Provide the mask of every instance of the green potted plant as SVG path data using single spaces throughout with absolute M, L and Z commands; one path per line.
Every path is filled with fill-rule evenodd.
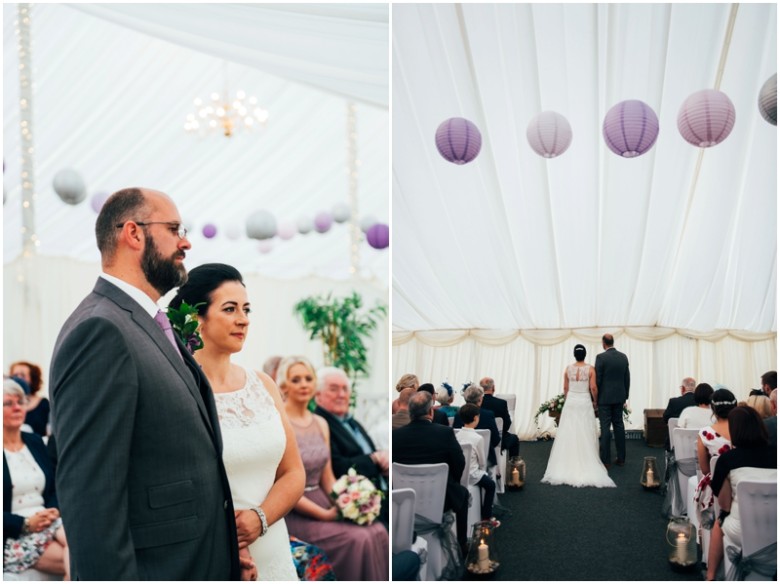
M 342 298 L 333 298 L 330 293 L 326 296 L 313 296 L 302 299 L 295 305 L 294 310 L 301 319 L 304 329 L 310 333 L 310 339 L 320 338 L 323 345 L 323 361 L 325 365 L 338 367 L 344 370 L 352 381 L 353 389 L 359 375 L 366 376 L 369 372 L 367 349 L 364 342 L 377 327 L 379 322 L 387 313 L 387 306 L 378 303 L 372 308 L 364 310 L 361 296 L 355 291 L 349 296 Z M 352 402 L 354 405 L 355 391 L 352 392 Z

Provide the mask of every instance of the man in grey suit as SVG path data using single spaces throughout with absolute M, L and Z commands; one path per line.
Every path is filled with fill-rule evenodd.
M 629 362 L 625 354 L 618 351 L 614 348 L 614 337 L 610 334 L 605 334 L 602 338 L 603 353 L 597 355 L 595 363 L 596 379 L 598 391 L 598 412 L 601 431 L 600 440 L 600 457 L 606 467 L 610 468 L 611 446 L 610 425 L 614 429 L 617 454 L 615 462 L 619 466 L 624 466 L 626 457 L 625 432 L 622 413 L 623 407 L 629 396 L 630 382 Z
M 56 488 L 69 543 L 72 579 L 87 580 L 236 580 L 240 574 L 235 519 L 227 477 L 221 458 L 221 436 L 211 388 L 193 358 L 171 332 L 168 320 L 155 304 L 163 294 L 187 280 L 183 260 L 190 245 L 177 208 L 167 194 L 145 189 L 126 189 L 113 194 L 104 205 L 95 224 L 103 271 L 95 286 L 64 324 L 56 343 L 51 368 L 53 434 L 56 440 L 57 465 Z

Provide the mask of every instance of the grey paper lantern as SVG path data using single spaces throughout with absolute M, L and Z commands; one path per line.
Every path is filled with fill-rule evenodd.
M 276 218 L 269 212 L 265 210 L 261 210 L 253 213 L 247 218 L 246 225 L 246 233 L 249 238 L 263 240 L 272 238 L 276 234 L 277 228 Z
M 76 205 L 80 203 L 85 199 L 87 194 L 85 183 L 80 174 L 71 168 L 66 168 L 57 172 L 53 180 L 53 189 L 63 202 L 70 205 Z
M 312 231 L 313 227 L 313 222 L 311 218 L 307 216 L 300 216 L 297 221 L 298 232 L 304 235 Z
M 333 220 L 337 223 L 343 223 L 349 220 L 351 213 L 350 207 L 345 203 L 339 203 L 334 205 L 332 209 L 332 214 Z
M 360 219 L 360 228 L 363 233 L 366 233 L 371 227 L 379 222 L 373 215 L 367 215 Z
M 763 118 L 769 123 L 776 126 L 777 124 L 776 108 L 777 96 L 777 74 L 775 73 L 763 85 L 759 94 L 758 102 L 759 110 Z

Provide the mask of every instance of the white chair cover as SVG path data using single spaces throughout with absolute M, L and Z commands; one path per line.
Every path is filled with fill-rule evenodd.
M 689 506 L 688 479 L 692 476 L 696 476 L 697 462 L 696 448 L 698 433 L 698 429 L 675 427 L 672 433 L 672 446 L 674 450 L 674 472 L 670 478 L 669 487 L 672 491 L 672 513 L 676 516 L 687 514 Z M 690 496 L 691 500 L 693 496 L 691 492 Z
M 467 521 L 469 526 L 481 520 L 481 500 L 482 490 L 479 486 L 469 484 L 469 463 L 472 452 L 472 445 L 467 443 L 460 443 L 466 463 L 461 479 L 461 483 L 469 492 L 470 498 L 469 502 L 468 517 Z M 456 430 L 458 433 L 460 430 Z
M 739 544 L 731 539 L 724 533 L 724 566 L 728 580 L 774 580 L 777 567 L 777 481 L 752 481 L 746 480 L 738 483 L 736 497 L 738 501 L 742 542 L 741 551 Z
M 394 462 L 392 466 L 392 484 L 394 489 L 413 489 L 415 493 L 415 515 L 423 518 L 436 525 L 441 525 L 443 520 L 448 467 L 446 463 L 406 465 Z M 438 580 L 444 568 L 444 557 L 441 542 L 434 532 L 425 536 L 428 546 L 428 563 L 427 578 L 431 580 Z
M 405 488 L 392 490 L 391 494 L 392 508 L 392 553 L 396 554 L 402 551 L 411 550 L 419 555 L 421 562 L 419 576 L 419 580 L 425 580 L 427 572 L 427 541 L 419 535 L 414 542 L 414 519 L 416 494 L 413 489 Z
M 501 443 L 496 448 L 495 453 L 496 451 L 497 466 L 498 474 L 496 484 L 496 493 L 505 493 L 505 487 L 504 474 L 506 473 L 507 461 L 507 451 L 501 449 Z M 503 439 L 503 419 L 499 418 L 496 418 L 496 423 L 500 434 Z

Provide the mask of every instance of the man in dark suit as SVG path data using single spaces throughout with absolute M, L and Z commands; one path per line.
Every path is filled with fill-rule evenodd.
M 490 431 L 490 442 L 488 452 L 488 458 L 489 466 L 493 466 L 497 464 L 495 452 L 495 448 L 501 441 L 501 437 L 496 424 L 496 419 L 493 412 L 483 407 L 483 401 L 484 393 L 481 387 L 476 385 L 469 385 L 463 393 L 465 402 L 475 405 L 480 408 L 479 422 L 475 429 L 486 429 Z M 458 429 L 465 425 L 457 412 L 454 417 L 453 428 Z
M 606 467 L 610 468 L 611 448 L 610 425 L 614 431 L 617 454 L 615 462 L 618 466 L 623 466 L 625 462 L 626 451 L 625 440 L 625 432 L 623 420 L 623 407 L 629 396 L 630 382 L 629 362 L 625 354 L 618 351 L 614 348 L 614 339 L 612 335 L 607 333 L 602 338 L 603 353 L 597 355 L 595 364 L 598 392 L 598 410 L 601 433 L 600 438 L 600 457 Z
M 519 440 L 517 436 L 509 432 L 512 421 L 508 409 L 508 404 L 506 400 L 495 397 L 495 383 L 493 379 L 489 377 L 484 377 L 480 382 L 480 386 L 484 392 L 482 404 L 482 408 L 492 411 L 497 419 L 502 419 L 503 423 L 503 427 L 501 431 L 501 446 L 502 450 L 507 450 L 510 456 L 519 456 Z
M 62 517 L 67 529 L 72 580 L 190 580 L 235 579 L 239 577 L 238 543 L 230 489 L 221 457 L 222 441 L 211 388 L 193 358 L 173 336 L 167 319 L 155 303 L 169 290 L 187 281 L 183 260 L 190 245 L 177 208 L 166 194 L 146 189 L 126 189 L 113 194 L 104 205 L 95 224 L 103 271 L 95 286 L 64 324 L 55 345 L 51 369 L 53 429 L 57 456 L 56 486 Z
M 434 407 L 433 412 L 433 422 L 441 425 L 450 426 L 448 417 L 446 413 Z M 429 383 L 423 383 L 416 391 L 424 391 L 430 394 L 435 399 L 436 392 L 433 384 Z
M 690 377 L 685 377 L 682 382 L 680 388 L 681 395 L 670 399 L 663 415 L 663 419 L 667 426 L 670 418 L 678 418 L 685 408 L 696 405 L 694 395 L 694 391 L 696 387 L 696 380 Z M 667 451 L 671 450 L 668 429 L 665 441 L 665 447 Z
M 361 424 L 349 415 L 349 408 L 351 388 L 349 379 L 342 369 L 335 367 L 324 367 L 317 371 L 317 387 L 315 395 L 316 408 L 315 413 L 323 417 L 328 423 L 330 430 L 331 458 L 333 472 L 337 478 L 347 473 L 350 468 L 354 467 L 358 473 L 372 480 L 377 487 L 387 494 L 388 488 L 387 480 L 390 462 L 388 452 L 376 449 L 372 440 Z M 387 505 L 383 504 L 379 519 L 387 526 L 388 520 Z
M 432 423 L 433 415 L 433 396 L 427 392 L 418 392 L 410 398 L 409 408 L 411 423 L 392 431 L 393 461 L 404 464 L 425 464 L 446 463 L 449 469 L 445 501 L 445 510 L 455 511 L 457 537 L 462 550 L 466 551 L 468 500 L 468 491 L 460 482 L 466 462 L 460 445 L 455 437 L 454 431 L 448 426 Z

